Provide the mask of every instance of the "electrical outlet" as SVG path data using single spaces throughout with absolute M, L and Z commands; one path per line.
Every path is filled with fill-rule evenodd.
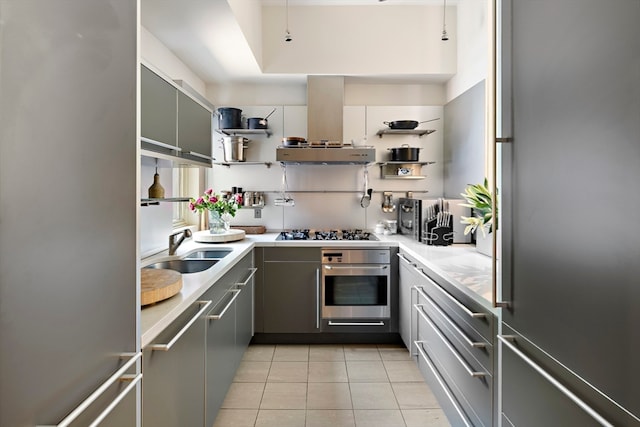
M 254 218 L 258 219 L 261 218 L 261 209 L 254 209 Z

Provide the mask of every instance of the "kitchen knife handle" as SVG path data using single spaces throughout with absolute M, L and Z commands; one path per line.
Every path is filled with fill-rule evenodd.
M 511 342 L 516 340 L 517 337 L 512 335 L 496 335 L 499 341 L 532 368 L 558 390 L 594 419 L 597 422 L 601 425 L 607 427 L 613 427 L 613 424 L 610 423 L 592 408 L 540 366 L 534 361 L 527 356 Z

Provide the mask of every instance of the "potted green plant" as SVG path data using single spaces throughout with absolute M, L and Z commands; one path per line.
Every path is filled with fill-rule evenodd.
M 498 228 L 497 220 L 493 217 L 492 205 L 493 197 L 488 185 L 488 181 L 485 177 L 483 184 L 469 184 L 461 195 L 468 202 L 461 205 L 472 208 L 472 216 L 469 217 L 461 216 L 461 223 L 466 224 L 464 232 L 465 235 L 476 231 L 476 246 L 478 250 L 486 255 L 490 255 L 492 246 L 488 245 L 488 251 L 481 243 L 488 243 L 492 240 L 487 238 L 492 232 Z M 482 237 L 477 232 L 478 228 L 481 231 Z M 496 204 L 496 217 L 498 213 L 498 208 Z

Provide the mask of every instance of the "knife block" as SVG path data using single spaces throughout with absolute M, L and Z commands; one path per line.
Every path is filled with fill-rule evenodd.
M 451 226 L 442 226 L 436 227 L 437 221 L 436 219 L 426 222 L 426 226 L 422 236 L 422 242 L 428 245 L 441 246 L 447 246 L 453 243 L 454 232 Z

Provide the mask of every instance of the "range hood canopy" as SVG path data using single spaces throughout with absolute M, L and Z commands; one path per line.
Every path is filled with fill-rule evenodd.
M 283 163 L 292 164 L 304 163 L 311 164 L 367 164 L 375 161 L 375 148 L 371 147 L 353 147 L 331 148 L 299 147 L 294 148 L 288 147 L 278 147 L 276 151 L 276 160 Z

